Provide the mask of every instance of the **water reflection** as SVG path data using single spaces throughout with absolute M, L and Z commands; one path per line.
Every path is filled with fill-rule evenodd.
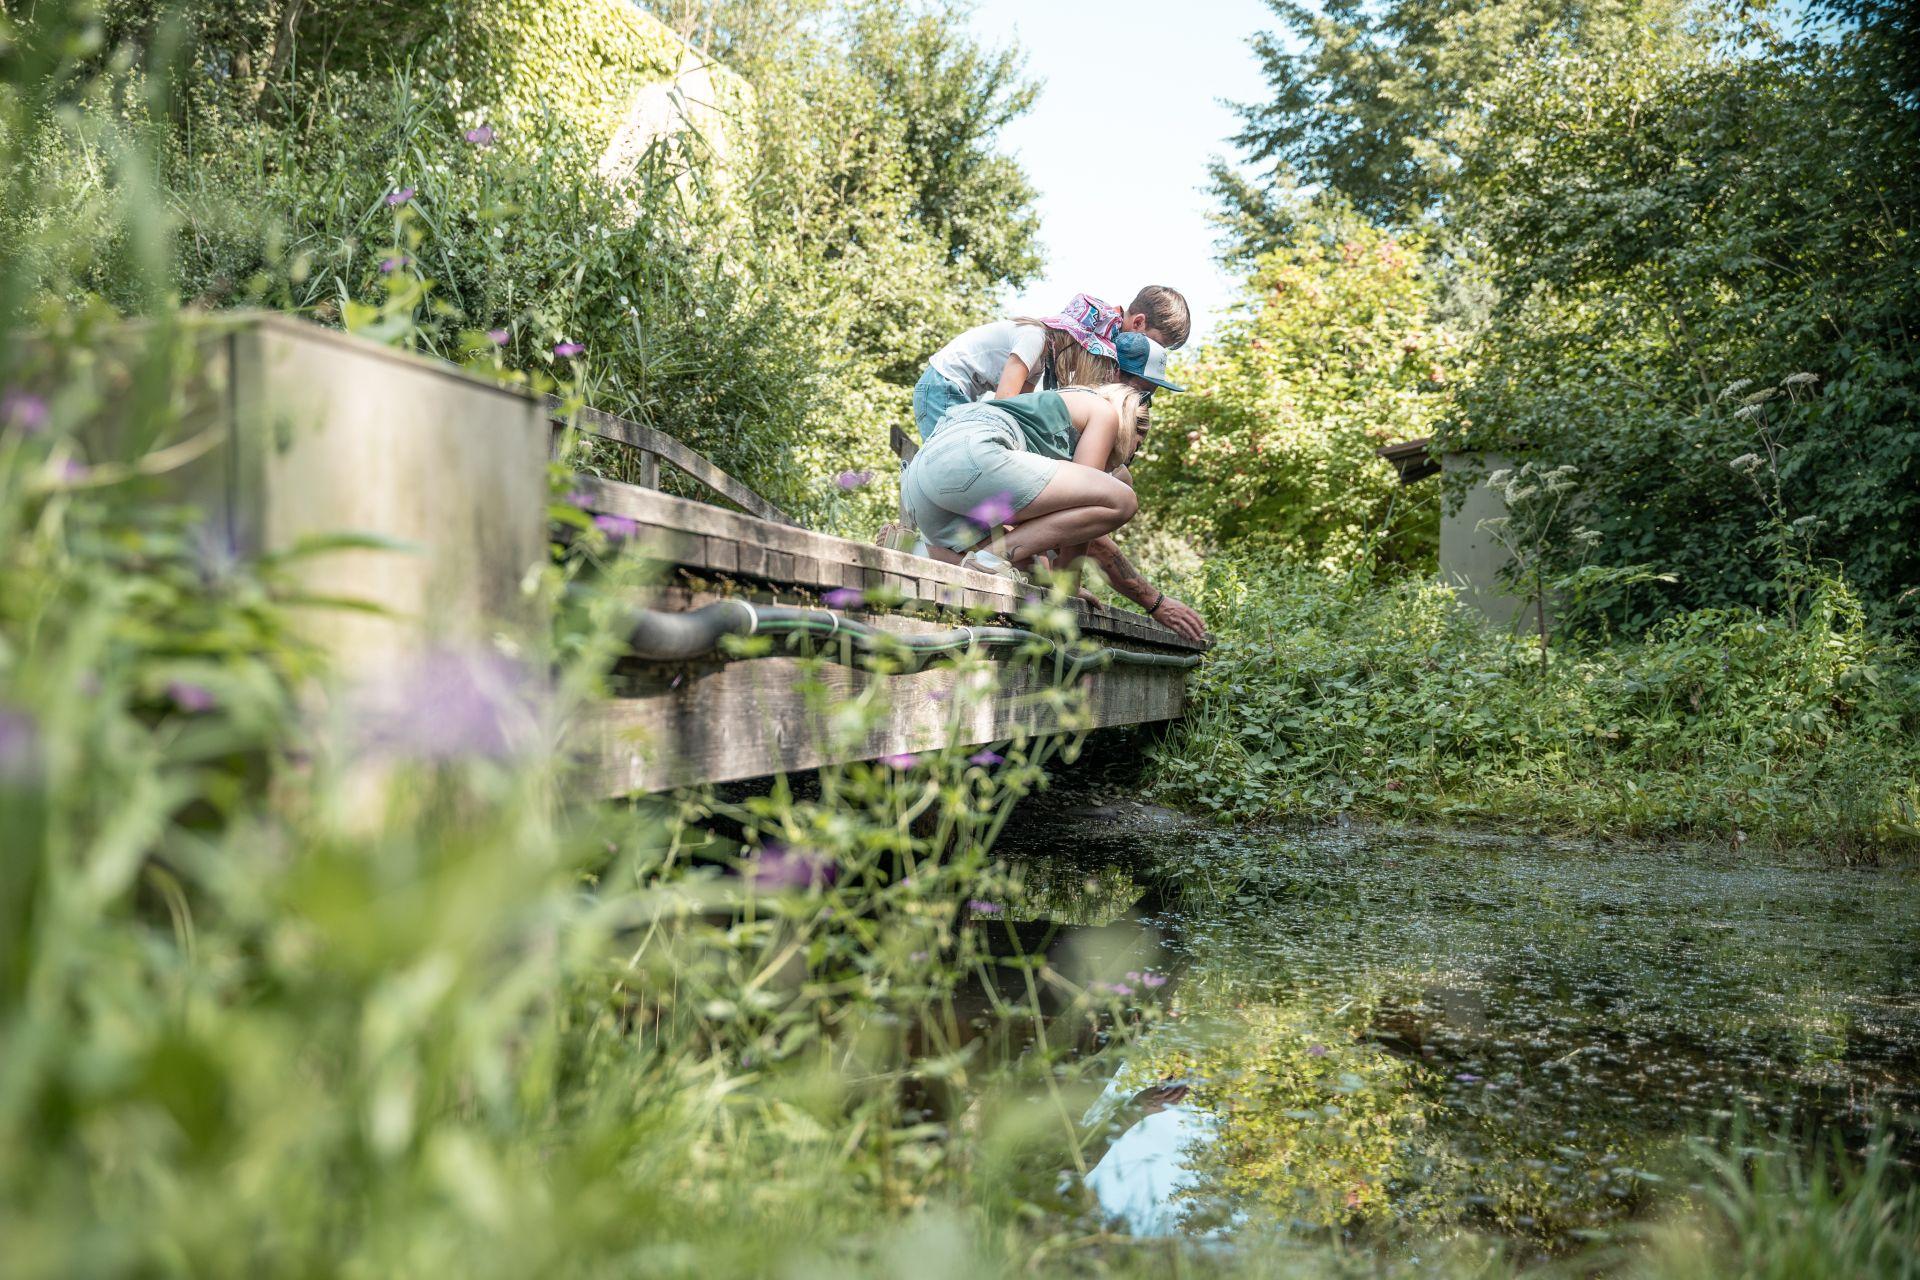
M 1027 828 L 1025 921 L 1008 926 L 1081 984 L 1152 965 L 1173 973 L 1163 1018 L 1127 1047 L 1087 1125 L 1107 1135 L 1087 1184 L 1104 1212 L 1138 1234 L 1215 1231 L 1250 1220 L 1341 1233 L 1462 1228 L 1496 1231 L 1546 1251 L 1605 1233 L 1675 1190 L 1690 1170 L 1678 1157 L 1679 1142 L 1739 1114 L 1858 1144 L 1876 1119 L 1895 1130 L 1910 1163 L 1920 1148 L 1920 889 L 1911 875 L 1806 866 L 1760 869 L 1695 853 L 1624 853 L 1539 843 L 1332 833 L 1310 836 L 1206 832 L 1051 849 L 1038 823 Z M 1091 1052 L 1105 1037 L 1089 1024 L 1077 1047 Z

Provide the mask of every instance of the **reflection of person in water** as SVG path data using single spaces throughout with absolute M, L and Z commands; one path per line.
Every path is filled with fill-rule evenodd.
M 1178 1225 L 1179 1211 L 1173 1200 L 1176 1193 L 1194 1181 L 1183 1155 L 1191 1143 L 1211 1133 L 1212 1118 L 1183 1104 L 1191 1091 L 1190 1083 L 1166 1081 L 1142 1089 L 1102 1122 L 1097 1124 L 1082 1152 L 1094 1164 L 1085 1181 L 1107 1216 L 1122 1220 L 1133 1234 L 1141 1236 L 1170 1234 Z

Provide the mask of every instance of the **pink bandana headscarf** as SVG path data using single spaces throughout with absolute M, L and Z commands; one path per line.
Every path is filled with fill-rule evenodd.
M 1091 353 L 1111 359 L 1118 357 L 1113 343 L 1119 332 L 1123 317 L 1121 310 L 1111 306 L 1089 294 L 1081 293 L 1076 295 L 1061 313 L 1042 319 L 1042 325 L 1066 332 Z

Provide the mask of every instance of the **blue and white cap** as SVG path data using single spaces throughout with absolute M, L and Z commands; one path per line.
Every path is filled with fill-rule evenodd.
M 1143 378 L 1158 387 L 1179 393 L 1183 389 L 1166 379 L 1166 369 L 1169 354 L 1167 348 L 1140 333 L 1122 332 L 1115 338 L 1116 362 L 1122 372 Z

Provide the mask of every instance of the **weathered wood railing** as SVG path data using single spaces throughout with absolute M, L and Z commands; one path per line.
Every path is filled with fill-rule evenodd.
M 201 389 L 218 445 L 167 478 L 242 555 L 284 552 L 322 536 L 353 532 L 377 537 L 290 564 L 306 597 L 352 600 L 368 608 L 303 610 L 299 625 L 351 677 L 387 674 L 424 648 L 444 646 L 539 653 L 551 621 L 524 582 L 549 553 L 547 468 L 555 436 L 551 404 L 445 365 L 279 315 L 208 321 Z M 572 744 L 586 760 L 585 787 L 609 796 L 812 768 L 831 762 L 997 741 L 1014 733 L 1058 728 L 1059 700 L 1047 675 L 980 649 L 1001 674 L 994 696 L 961 712 L 953 667 L 925 664 L 887 676 L 854 664 L 817 669 L 778 641 L 772 656 L 732 661 L 718 654 L 674 662 L 626 660 L 616 673 L 617 695 L 577 717 Z M 814 608 L 900 635 L 1017 625 L 1027 589 L 1005 579 L 806 529 L 682 442 L 609 413 L 581 411 L 576 427 L 639 454 L 639 479 L 656 484 L 664 461 L 740 511 L 606 478 L 579 477 L 576 487 L 592 510 L 632 521 L 633 542 L 662 566 L 662 580 L 633 601 L 635 609 L 682 612 L 724 600 Z M 1184 667 L 1119 657 L 1101 666 L 1072 668 L 1082 727 L 1143 723 L 1178 717 L 1184 704 Z M 1071 602 L 1084 637 L 1105 649 L 1182 660 L 1197 648 L 1137 613 Z M 880 684 L 885 709 L 855 741 L 824 732 L 819 708 L 873 690 Z
M 626 446 L 634 452 L 640 469 L 638 488 L 659 489 L 659 464 L 664 460 L 720 496 L 761 519 L 790 526 L 796 523 L 785 513 L 683 443 L 657 430 L 593 408 L 579 408 L 570 425 L 589 435 Z M 549 398 L 548 407 L 556 426 L 568 425 L 559 401 Z

